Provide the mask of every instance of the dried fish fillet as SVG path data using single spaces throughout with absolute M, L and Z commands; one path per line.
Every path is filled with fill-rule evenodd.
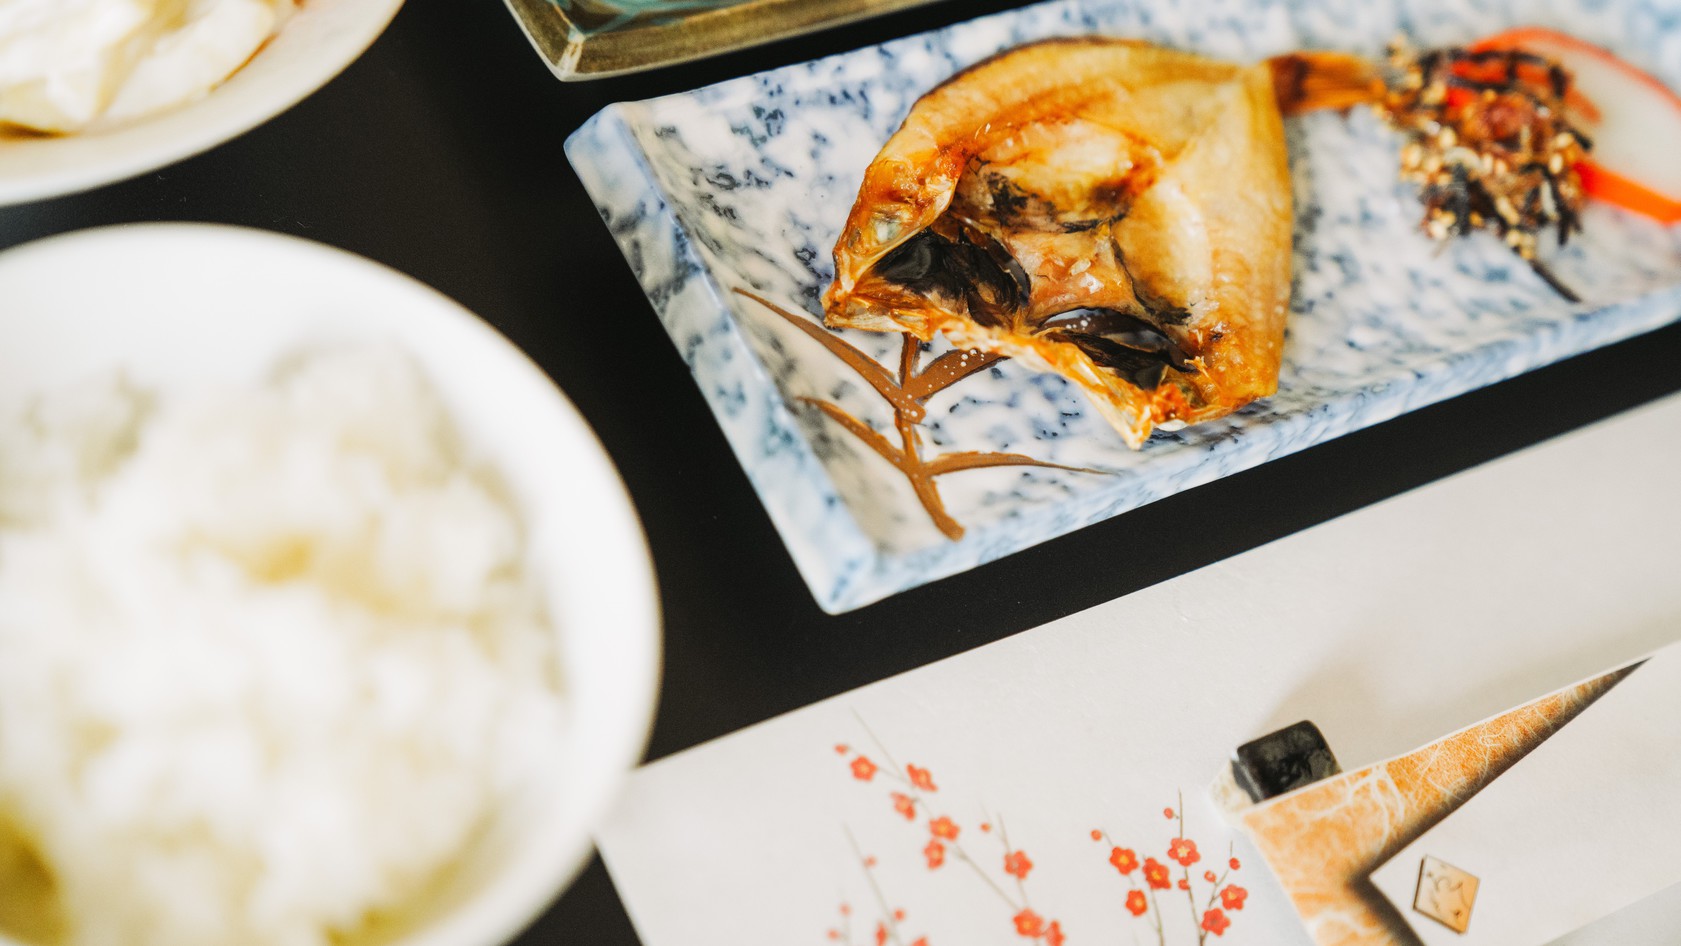
M 1290 283 L 1291 193 L 1274 72 L 1266 63 L 1245 67 L 1125 39 L 1084 38 L 1044 41 L 1008 51 L 968 69 L 925 95 L 872 163 L 835 249 L 836 279 L 824 298 L 828 325 L 910 333 L 925 340 L 942 333 L 956 345 L 1001 354 L 1074 380 L 1132 448 L 1140 447 L 1155 427 L 1217 418 L 1276 390 Z

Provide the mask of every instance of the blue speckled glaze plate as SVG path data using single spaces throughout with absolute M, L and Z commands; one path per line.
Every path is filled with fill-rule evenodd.
M 1547 257 L 1554 272 L 1587 301 L 1568 305 L 1492 237 L 1481 236 L 1438 248 L 1418 231 L 1419 203 L 1395 178 L 1398 142 L 1372 115 L 1322 113 L 1286 122 L 1296 200 L 1293 306 L 1278 394 L 1222 420 L 1152 437 L 1141 452 L 1130 451 L 1068 382 L 1003 361 L 933 397 L 917 437 L 923 458 L 963 451 L 1004 451 L 1103 474 L 1014 465 L 950 473 L 935 481 L 946 508 L 965 531 L 955 542 L 939 531 L 902 471 L 815 404 L 825 400 L 900 444 L 888 402 L 825 345 L 737 290 L 753 292 L 815 322 L 831 274 L 831 249 L 868 163 L 920 94 L 957 70 L 1001 49 L 1043 37 L 1097 33 L 1137 37 L 1244 62 L 1303 47 L 1377 53 L 1402 33 L 1421 45 L 1448 45 L 1526 22 L 1552 26 L 1605 46 L 1681 88 L 1681 9 L 1648 0 L 1389 0 L 1331 10 L 1318 3 L 1232 0 L 1059 0 L 678 95 L 610 106 L 571 136 L 566 151 L 700 386 L 818 602 L 831 613 L 849 610 L 1336 436 L 1586 350 L 1656 328 L 1681 316 L 1681 232 L 1596 205 L 1586 215 L 1584 237 Z M 898 336 L 834 333 L 891 368 L 898 363 Z

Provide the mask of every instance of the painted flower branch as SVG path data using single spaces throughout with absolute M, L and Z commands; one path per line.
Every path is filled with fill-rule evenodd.
M 1207 898 L 1200 906 L 1190 868 L 1202 859 L 1195 841 L 1185 836 L 1182 792 L 1179 807 L 1163 809 L 1164 818 L 1177 821 L 1177 834 L 1167 843 L 1166 858 L 1180 866 L 1181 876 L 1176 884 L 1171 876 L 1171 868 L 1153 857 L 1146 857 L 1141 866 L 1135 850 L 1118 846 L 1103 829 L 1092 829 L 1091 840 L 1108 844 L 1110 851 L 1108 861 L 1127 881 L 1130 888 L 1125 901 L 1126 909 L 1135 917 L 1149 917 L 1160 945 L 1165 946 L 1166 938 L 1157 891 L 1171 891 L 1175 886 L 1186 895 L 1199 946 L 1206 943 L 1208 934 L 1222 936 L 1232 923 L 1229 913 L 1241 910 L 1248 894 L 1244 887 L 1226 883 L 1232 872 L 1242 866 L 1229 849 L 1227 865 L 1220 874 L 1205 869 L 1200 879 L 1210 887 Z M 1138 873 L 1142 874 L 1143 886 L 1139 882 Z
M 939 792 L 931 772 L 911 762 L 901 767 L 867 725 L 861 723 L 886 767 L 877 764 L 870 756 L 842 743 L 834 747 L 838 755 L 850 756 L 849 769 L 854 780 L 873 783 L 878 777 L 897 786 L 887 793 L 894 812 L 909 823 L 925 818 L 929 837 L 921 852 L 929 871 L 940 870 L 949 860 L 965 865 L 1006 907 L 1016 935 L 1049 946 L 1064 946 L 1065 936 L 1060 920 L 1048 919 L 1033 907 L 1026 883 L 1034 865 L 1026 852 L 1012 846 L 1001 817 L 977 824 L 979 833 L 995 838 L 1001 846 L 1000 873 L 997 877 L 963 843 L 964 828 L 948 814 L 938 811 L 931 797 Z
M 1026 882 L 1035 865 L 1027 852 L 1012 845 L 1001 816 L 975 825 L 979 833 L 996 839 L 1001 847 L 1001 863 L 972 853 L 964 844 L 965 829 L 937 804 L 939 788 L 929 770 L 911 762 L 901 766 L 865 722 L 858 720 L 874 748 L 866 752 L 844 743 L 833 746 L 836 753 L 847 760 L 849 775 L 859 783 L 888 786 L 887 799 L 895 815 L 908 823 L 925 822 L 928 838 L 920 853 L 929 871 L 941 870 L 948 862 L 964 864 L 1006 907 L 1016 935 L 1048 946 L 1064 946 L 1067 938 L 1060 921 L 1048 919 L 1033 907 Z M 1218 872 L 1206 868 L 1197 879 L 1191 869 L 1203 860 L 1197 844 L 1185 834 L 1182 793 L 1177 807 L 1163 808 L 1164 817 L 1177 823 L 1160 860 L 1114 842 L 1106 830 L 1092 829 L 1090 839 L 1108 845 L 1108 862 L 1128 883 L 1124 906 L 1134 918 L 1147 918 L 1160 946 L 1166 946 L 1169 937 L 1163 908 L 1172 909 L 1173 890 L 1183 892 L 1198 946 L 1207 946 L 1208 935 L 1223 936 L 1232 924 L 1232 914 L 1242 910 L 1249 892 L 1229 879 L 1242 866 L 1229 847 L 1225 866 Z M 853 840 L 853 851 L 864 867 L 884 919 L 877 927 L 875 946 L 904 946 L 897 925 L 904 911 L 889 911 L 872 874 L 876 858 L 863 856 Z M 845 925 L 830 931 L 830 938 L 851 944 Z M 908 946 L 929 946 L 928 937 L 922 937 Z M 1174 864 L 1181 876 L 1173 878 Z
M 913 335 L 904 333 L 896 375 L 867 354 L 811 319 L 798 315 L 748 290 L 737 288 L 734 292 L 756 302 L 828 349 L 881 395 L 894 410 L 894 424 L 899 437 L 898 445 L 832 401 L 803 397 L 798 400 L 817 409 L 867 445 L 907 478 L 920 503 L 943 534 L 955 542 L 966 530 L 947 511 L 936 484 L 936 477 L 964 470 L 1008 466 L 1028 466 L 1093 473 L 1104 471 L 1049 463 L 1019 453 L 963 451 L 924 458 L 919 426 L 926 417 L 926 402 L 935 395 L 1006 358 L 972 349 L 947 352 L 920 369 L 921 345 Z
M 873 899 L 879 909 L 879 918 L 876 923 L 873 940 L 874 946 L 906 946 L 900 926 L 906 919 L 906 911 L 902 908 L 889 908 L 887 900 L 874 874 L 877 859 L 863 854 L 852 834 L 849 830 L 847 836 L 855 857 L 858 861 L 867 879 Z M 843 901 L 839 907 L 840 920 L 837 926 L 831 928 L 828 933 L 828 939 L 844 946 L 853 946 L 851 924 L 852 910 L 849 903 Z M 922 937 L 910 942 L 908 946 L 930 946 L 927 937 Z

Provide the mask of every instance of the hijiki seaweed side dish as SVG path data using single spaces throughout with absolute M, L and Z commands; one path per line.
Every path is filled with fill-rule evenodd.
M 1481 229 L 1493 231 L 1569 302 L 1581 300 L 1556 279 L 1535 256 L 1540 232 L 1555 227 L 1560 247 L 1581 227 L 1581 209 L 1586 198 L 1579 169 L 1592 147 L 1592 140 L 1572 122 L 1566 103 L 1572 92 L 1572 77 L 1557 63 L 1520 49 L 1439 49 L 1418 53 L 1399 42 L 1390 48 L 1390 65 L 1394 73 L 1377 111 L 1407 138 L 1400 155 L 1402 179 L 1419 184 L 1426 233 L 1439 240 Z

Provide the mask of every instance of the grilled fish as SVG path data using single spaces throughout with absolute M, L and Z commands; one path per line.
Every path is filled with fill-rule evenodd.
M 1217 418 L 1276 390 L 1290 287 L 1292 201 L 1277 83 L 1289 73 L 1267 63 L 1243 66 L 1129 40 L 1094 37 L 1050 40 L 1009 50 L 963 71 L 921 98 L 869 168 L 835 249 L 836 276 L 823 301 L 828 326 L 947 337 L 954 345 L 1000 354 L 1073 380 L 1132 448 L 1140 448 L 1154 428 Z

